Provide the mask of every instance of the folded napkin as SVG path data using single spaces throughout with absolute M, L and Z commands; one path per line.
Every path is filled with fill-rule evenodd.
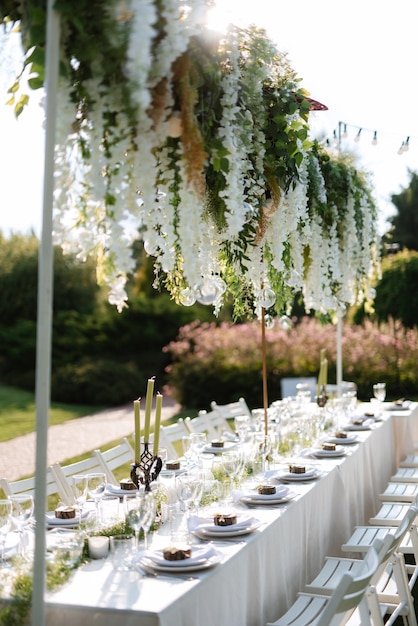
M 228 441 L 232 442 L 237 443 L 239 442 L 239 438 L 234 434 L 230 432 L 226 431 L 222 433 L 222 439 Z
M 237 523 L 229 526 L 218 526 L 214 524 L 212 520 L 194 515 L 188 519 L 188 527 L 190 531 L 206 530 L 210 530 L 212 532 L 218 532 L 223 533 L 228 530 L 242 530 L 250 526 L 257 521 L 254 517 L 241 516 L 239 517 Z
M 106 491 L 108 494 L 122 496 L 135 496 L 138 491 L 137 489 L 133 490 L 131 490 L 123 489 L 118 486 L 110 484 L 106 484 Z
M 193 566 L 205 563 L 208 559 L 216 554 L 216 551 L 212 545 L 206 545 L 200 546 L 192 545 L 192 554 L 190 558 L 176 561 L 171 561 L 164 559 L 163 550 L 157 550 L 153 551 L 149 550 L 143 552 L 141 556 L 150 560 L 154 563 L 160 566 L 176 568 L 176 567 Z

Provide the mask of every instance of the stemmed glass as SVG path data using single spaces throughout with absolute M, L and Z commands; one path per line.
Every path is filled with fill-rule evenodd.
M 90 497 L 94 500 L 95 504 L 96 512 L 96 524 L 100 526 L 101 518 L 101 501 L 105 493 L 106 485 L 106 477 L 105 473 L 99 473 L 92 473 L 86 475 L 87 483 L 87 492 Z
M 11 514 L 13 522 L 19 533 L 19 550 L 20 556 L 25 556 L 25 550 L 23 538 L 25 529 L 29 523 L 33 515 L 34 507 L 34 503 L 33 496 L 29 494 L 24 493 L 20 494 L 15 494 L 9 497 L 12 509 Z
M 240 471 L 242 460 L 242 455 L 240 451 L 236 449 L 228 450 L 222 453 L 221 458 L 221 464 L 225 472 L 231 479 L 233 482 L 237 478 Z
M 155 520 L 156 512 L 156 501 L 152 492 L 145 492 L 136 496 L 139 501 L 138 506 L 141 522 L 141 526 L 143 530 L 144 534 L 144 547 L 146 551 L 148 547 L 148 534 L 151 526 Z
M 126 499 L 126 521 L 129 525 L 134 531 L 135 542 L 134 546 L 136 555 L 138 553 L 139 543 L 139 533 L 142 524 L 140 504 L 140 500 L 143 494 L 138 493 L 134 496 L 136 497 Z
M 189 468 L 191 464 L 191 458 L 193 453 L 192 446 L 192 440 L 191 435 L 186 435 L 182 437 L 182 444 L 183 454 L 186 460 L 186 464 Z
M 72 493 L 74 497 L 76 509 L 78 510 L 79 514 L 79 524 L 81 524 L 82 515 L 83 507 L 86 501 L 87 497 L 87 475 L 83 474 L 72 475 L 71 483 L 71 487 Z
M 177 476 L 175 477 L 175 486 L 177 495 L 182 504 L 188 517 L 190 510 L 192 504 L 197 506 L 202 496 L 203 490 L 203 472 L 195 471 L 190 471 Z
M 234 420 L 235 431 L 240 441 L 240 442 L 244 441 L 249 431 L 250 427 L 250 419 L 248 415 L 237 415 Z
M 386 397 L 386 383 L 379 382 L 373 385 L 373 389 L 374 397 L 380 402 L 384 402 L 384 401 Z
M 257 453 L 261 456 L 262 462 L 262 471 L 264 476 L 266 470 L 268 458 L 272 448 L 272 443 L 270 435 L 262 434 L 257 434 L 255 438 L 255 442 Z
M 5 500 L 0 500 L 0 538 L 1 542 L 0 547 L 0 565 L 4 565 L 5 557 L 5 547 L 7 535 L 11 528 L 11 524 L 12 504 L 10 500 L 3 499 Z
M 196 464 L 199 465 L 200 460 L 200 456 L 204 450 L 207 443 L 207 435 L 203 431 L 199 433 L 193 433 L 190 435 L 191 441 L 191 447 L 192 455 L 195 459 Z

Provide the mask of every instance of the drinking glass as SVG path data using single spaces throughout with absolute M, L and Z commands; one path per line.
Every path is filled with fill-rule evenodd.
M 96 515 L 96 524 L 100 526 L 101 518 L 101 506 L 100 508 L 101 501 L 105 493 L 106 485 L 106 477 L 105 473 L 99 473 L 92 473 L 86 475 L 87 481 L 87 492 L 89 496 L 93 499 L 95 503 Z
M 255 438 L 256 449 L 262 460 L 263 474 L 265 473 L 267 465 L 268 459 L 268 455 L 270 454 L 272 447 L 272 443 L 270 435 L 262 434 L 257 434 Z
M 11 504 L 12 510 L 11 512 L 12 520 L 19 533 L 19 552 L 20 556 L 25 556 L 24 534 L 26 526 L 29 524 L 33 515 L 34 507 L 34 503 L 33 496 L 28 494 L 23 493 L 21 494 L 15 494 L 9 497 Z
M 140 506 L 140 500 L 143 494 L 138 493 L 134 497 L 126 498 L 126 521 L 129 525 L 134 531 L 134 545 L 135 553 L 138 553 L 139 545 L 139 532 L 141 528 L 142 524 L 141 514 L 144 513 Z
M 386 397 L 386 383 L 379 382 L 373 385 L 373 389 L 374 397 L 380 402 L 384 402 L 384 401 Z
M 204 450 L 207 443 L 207 435 L 203 431 L 199 433 L 193 433 L 190 435 L 191 439 L 191 447 L 192 455 L 195 459 L 196 464 L 199 465 L 200 461 L 200 457 Z
M 234 449 L 232 450 L 228 450 L 223 452 L 221 456 L 221 463 L 224 470 L 229 477 L 233 480 L 237 477 L 239 473 L 242 460 L 242 455 L 238 449 Z
M 182 437 L 182 444 L 183 454 L 186 460 L 186 464 L 188 468 L 191 464 L 191 458 L 193 453 L 192 448 L 192 440 L 191 435 L 186 435 Z
M 156 501 L 152 492 L 146 492 L 142 493 L 138 496 L 139 503 L 138 504 L 141 521 L 141 526 L 143 530 L 144 534 L 144 547 L 146 551 L 148 547 L 148 534 L 151 527 L 155 520 L 156 512 Z
M 12 504 L 10 500 L 2 499 L 0 502 L 0 566 L 4 565 L 5 557 L 5 549 L 6 539 L 9 532 L 11 528 L 11 524 Z
M 71 487 L 72 493 L 74 497 L 75 502 L 75 506 L 79 514 L 79 524 L 81 524 L 82 514 L 83 507 L 86 501 L 87 497 L 87 475 L 83 474 L 76 474 L 71 477 Z
M 234 420 L 235 431 L 238 437 L 241 442 L 245 440 L 249 431 L 250 427 L 250 420 L 249 416 L 244 414 L 245 415 L 237 415 Z
M 182 504 L 185 511 L 188 517 L 190 511 L 191 505 L 196 503 L 197 497 L 201 486 L 203 491 L 203 473 L 198 471 L 190 471 L 177 476 L 176 475 L 175 483 L 177 496 Z M 202 496 L 200 492 L 199 503 Z

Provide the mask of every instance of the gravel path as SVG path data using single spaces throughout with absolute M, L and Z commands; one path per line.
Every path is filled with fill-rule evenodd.
M 50 426 L 48 432 L 48 465 L 57 462 L 63 464 L 66 460 L 94 449 L 103 447 L 110 442 L 132 434 L 134 429 L 134 417 L 132 404 L 117 408 L 109 409 L 99 413 L 84 417 L 71 420 L 62 424 Z M 18 480 L 18 479 L 35 473 L 36 438 L 34 432 L 5 442 L 0 442 L 0 476 L 10 481 Z M 161 420 L 165 421 L 180 411 L 180 405 L 164 398 Z M 155 412 L 153 409 L 151 421 L 154 421 Z M 141 401 L 141 414 L 143 415 L 144 408 Z

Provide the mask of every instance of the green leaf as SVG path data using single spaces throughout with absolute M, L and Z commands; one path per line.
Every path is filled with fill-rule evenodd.
M 42 80 L 39 76 L 37 77 L 29 78 L 28 81 L 28 85 L 34 90 L 39 89 L 43 87 L 44 83 L 43 78 Z
M 19 99 L 15 106 L 14 110 L 16 118 L 18 118 L 22 112 L 25 106 L 28 104 L 29 100 L 29 96 L 25 94 L 22 94 Z
M 20 84 L 19 86 L 19 81 L 15 81 L 15 83 L 9 88 L 7 92 L 10 93 L 16 93 L 18 91 Z

